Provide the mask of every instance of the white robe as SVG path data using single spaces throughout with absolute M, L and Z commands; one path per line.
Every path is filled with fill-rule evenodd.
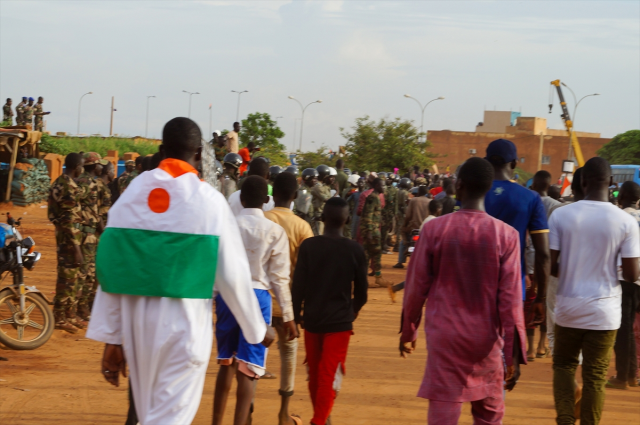
M 112 344 L 122 344 L 129 367 L 130 380 L 139 421 L 141 425 L 190 424 L 196 415 L 200 402 L 213 342 L 212 315 L 213 299 L 183 299 L 115 294 L 103 292 L 99 286 L 92 311 L 92 316 L 86 336 L 92 339 Z M 215 212 L 209 220 L 219 220 L 220 235 L 214 293 L 219 292 L 235 316 L 247 340 L 251 343 L 260 343 L 266 333 L 266 325 L 251 285 L 251 275 L 246 253 L 236 222 L 227 203 L 221 194 L 207 184 L 203 184 L 209 210 Z M 133 181 L 113 209 L 118 208 L 108 221 L 118 222 L 117 216 L 127 207 L 126 203 L 135 204 L 135 199 L 143 195 L 144 174 Z M 170 258 L 159 258 L 158 261 L 170 261 Z M 151 171 L 146 179 L 152 178 Z

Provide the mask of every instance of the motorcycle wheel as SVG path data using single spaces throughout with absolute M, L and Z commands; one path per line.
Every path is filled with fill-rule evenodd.
M 54 327 L 54 318 L 53 313 L 44 299 L 36 293 L 27 293 L 25 296 L 25 315 L 21 318 L 19 312 L 20 308 L 19 297 L 14 294 L 11 290 L 6 289 L 0 292 L 0 343 L 10 348 L 17 350 L 30 350 L 38 348 L 47 342 L 53 333 Z

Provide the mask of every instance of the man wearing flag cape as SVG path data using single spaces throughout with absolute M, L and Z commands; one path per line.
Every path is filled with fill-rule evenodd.
M 241 327 L 243 334 L 249 343 L 268 343 L 267 328 L 251 284 L 250 270 L 245 250 L 236 222 L 224 197 L 208 184 L 199 180 L 196 169 L 201 159 L 201 132 L 197 125 L 187 118 L 174 118 L 164 126 L 161 149 L 165 158 L 157 169 L 145 172 L 136 178 L 111 209 L 107 226 L 101 238 L 97 256 L 97 276 L 100 286 L 96 295 L 87 337 L 106 343 L 102 364 L 102 372 L 108 382 L 118 386 L 120 373 L 126 376 L 126 360 L 129 364 L 130 380 L 138 418 L 141 424 L 188 424 L 192 422 L 200 402 L 212 345 L 212 300 L 215 291 L 222 296 Z

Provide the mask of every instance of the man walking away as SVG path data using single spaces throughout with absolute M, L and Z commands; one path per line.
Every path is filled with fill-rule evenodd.
M 311 425 L 325 425 L 329 416 L 346 371 L 345 364 L 349 341 L 353 331 L 352 323 L 357 317 L 361 309 L 367 301 L 366 259 L 362 247 L 356 242 L 343 237 L 343 230 L 349 214 L 347 203 L 342 198 L 334 197 L 327 201 L 322 216 L 325 226 L 324 234 L 306 240 L 301 244 L 294 276 L 292 294 L 295 318 L 305 331 L 305 346 L 309 378 L 309 390 L 315 414 L 311 420 Z
M 275 208 L 265 213 L 266 218 L 281 226 L 285 231 L 288 237 L 291 267 L 290 284 L 292 284 L 300 246 L 304 240 L 313 237 L 313 232 L 309 224 L 304 220 L 296 216 L 290 209 L 291 202 L 295 199 L 298 188 L 296 177 L 292 173 L 284 172 L 275 177 L 273 189 L 273 199 L 275 203 Z M 295 375 L 298 343 L 297 339 L 288 340 L 281 309 L 274 299 L 273 308 L 273 325 L 278 335 L 278 345 L 281 362 L 281 372 L 279 393 L 281 397 L 281 405 L 279 415 L 279 425 L 296 424 L 298 419 L 289 415 L 289 402 L 294 392 Z
M 166 156 L 157 169 L 143 173 L 133 182 L 109 212 L 109 222 L 101 238 L 97 261 L 97 274 L 100 285 L 96 295 L 87 337 L 106 343 L 102 364 L 102 373 L 107 381 L 118 387 L 120 373 L 126 376 L 126 360 L 129 364 L 130 380 L 138 418 L 141 424 L 190 424 L 196 415 L 200 402 L 213 342 L 212 313 L 214 292 L 220 293 L 242 329 L 248 343 L 271 342 L 265 337 L 267 328 L 251 284 L 249 264 L 237 225 L 223 196 L 207 183 L 200 180 L 196 170 L 201 160 L 201 131 L 191 119 L 181 117 L 170 120 L 163 128 L 161 150 Z
M 608 162 L 603 158 L 595 157 L 586 162 L 583 168 L 581 183 L 586 199 L 556 210 L 550 217 L 550 236 L 551 262 L 554 267 L 554 275 L 559 276 L 555 313 L 556 317 L 555 341 L 553 357 L 553 386 L 558 425 L 574 424 L 574 380 L 581 350 L 583 357 L 582 371 L 583 385 L 580 418 L 582 424 L 595 425 L 599 424 L 604 403 L 606 375 L 617 330 L 621 323 L 621 289 L 616 268 L 617 260 L 620 255 L 623 281 L 635 282 L 639 276 L 640 234 L 637 221 L 632 217 L 609 202 L 609 186 L 611 178 L 611 170 Z
M 558 201 L 549 196 L 548 192 L 551 186 L 551 175 L 548 171 L 540 170 L 533 176 L 532 190 L 537 192 L 540 196 L 548 218 L 550 214 L 552 209 L 562 204 Z
M 430 199 L 426 197 L 428 190 L 427 186 L 422 185 L 418 187 L 417 196 L 409 200 L 402 228 L 404 250 L 399 251 L 399 261 L 393 268 L 404 268 L 404 264 L 406 261 L 406 251 L 411 235 L 412 230 L 419 229 L 421 225 L 428 216 Z
M 434 198 L 434 200 L 440 200 L 442 203 L 442 215 L 450 214 L 458 209 L 457 205 L 455 188 L 455 184 L 453 179 L 449 178 L 445 179 L 444 190 L 443 192 Z M 438 198 L 439 195 L 444 194 L 441 198 Z
M 633 326 L 640 296 L 640 282 L 628 282 L 619 274 L 620 283 L 622 290 L 622 312 L 621 325 L 618 331 L 614 347 L 616 358 L 616 376 L 611 378 L 606 385 L 610 388 L 626 389 L 627 385 L 633 387 L 638 387 L 637 372 L 638 368 L 636 348 Z M 619 195 L 619 206 L 640 224 L 640 212 L 637 208 L 637 204 L 640 199 L 640 185 L 631 181 L 623 182 Z
M 399 352 L 403 358 L 414 351 L 425 302 L 425 330 L 428 355 L 426 368 L 418 396 L 429 399 L 428 425 L 457 425 L 463 402 L 471 402 L 474 424 L 501 425 L 504 412 L 503 385 L 515 373 L 516 352 L 523 353 L 525 348 L 519 341 L 524 341 L 524 320 L 522 310 L 519 235 L 512 227 L 486 214 L 484 210 L 485 194 L 491 189 L 494 172 L 491 165 L 482 158 L 470 158 L 460 168 L 456 188 L 462 207 L 457 213 L 444 216 L 425 224 L 408 269 Z M 468 269 L 479 267 L 482 271 L 473 279 L 469 279 Z

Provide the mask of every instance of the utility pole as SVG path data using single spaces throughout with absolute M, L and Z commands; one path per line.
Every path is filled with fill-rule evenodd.
M 541 170 L 543 153 L 544 136 L 543 132 L 540 132 L 539 138 L 540 136 L 539 143 L 539 152 L 538 165 L 537 169 L 538 171 Z
M 111 109 L 110 128 L 109 135 L 112 136 L 113 134 L 113 122 L 114 104 L 114 96 L 112 96 Z

